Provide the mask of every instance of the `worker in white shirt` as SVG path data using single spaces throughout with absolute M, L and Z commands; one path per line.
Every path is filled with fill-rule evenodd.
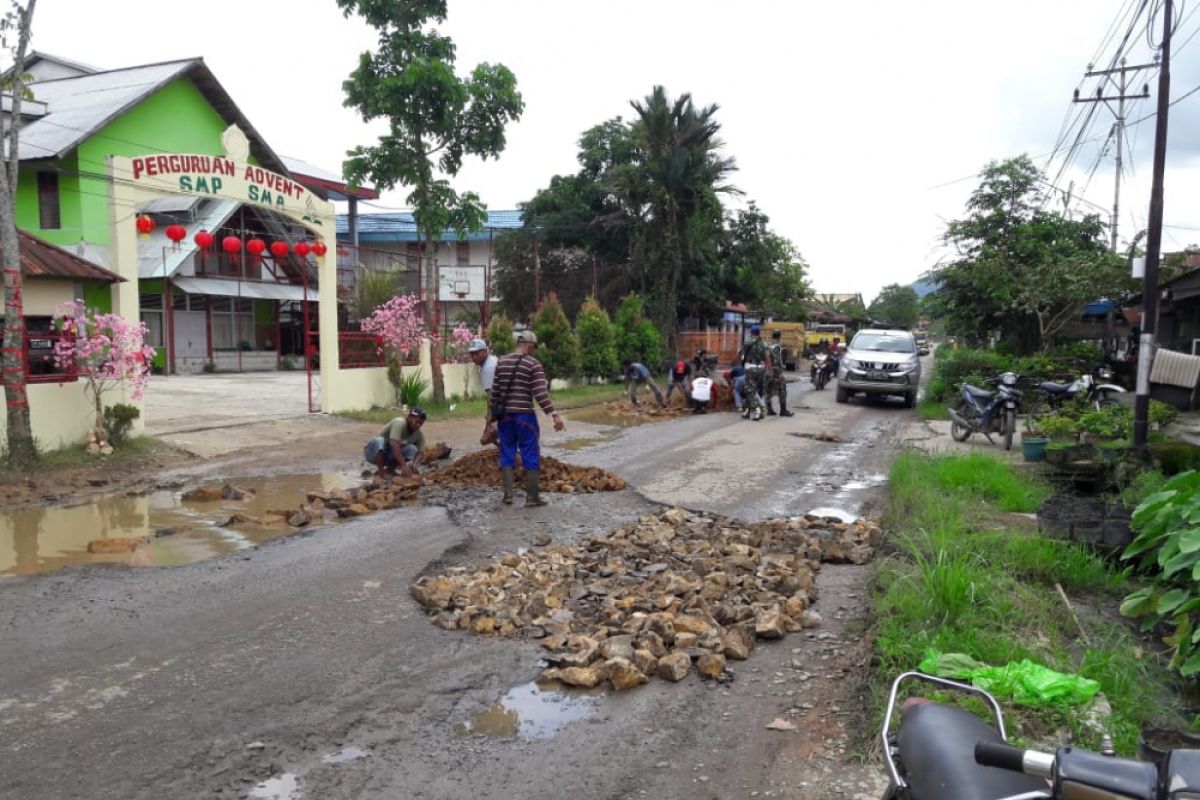
M 711 402 L 712 396 L 713 382 L 710 377 L 708 370 L 704 369 L 692 380 L 692 384 L 690 400 L 693 412 L 697 414 L 707 413 L 707 409 Z
M 488 401 L 486 404 L 484 432 L 481 438 L 481 444 L 487 444 L 496 441 L 497 434 L 494 422 L 490 417 L 490 395 L 498 359 L 495 355 L 490 353 L 488 344 L 482 339 L 477 338 L 472 341 L 468 349 L 469 358 L 480 370 L 481 381 Z

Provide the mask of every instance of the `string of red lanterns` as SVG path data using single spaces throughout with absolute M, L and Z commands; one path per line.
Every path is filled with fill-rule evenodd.
M 261 259 L 262 254 L 268 249 L 275 258 L 280 259 L 293 252 L 303 260 L 311 253 L 320 258 L 325 256 L 329 249 L 321 239 L 310 244 L 307 240 L 301 240 L 294 245 L 282 240 L 277 240 L 268 245 L 261 239 L 254 237 L 246 241 L 245 246 L 257 264 Z M 201 258 L 210 251 L 215 242 L 214 236 L 205 228 L 194 235 L 193 240 L 200 252 Z M 238 236 L 230 235 L 222 238 L 221 247 L 233 263 L 236 256 L 242 249 L 242 241 Z M 183 225 L 171 224 L 165 230 L 165 234 L 172 243 L 174 251 L 180 250 L 180 243 L 187 237 L 187 230 Z M 155 222 L 148 214 L 141 214 L 136 219 L 136 228 L 142 239 L 147 239 L 156 226 Z

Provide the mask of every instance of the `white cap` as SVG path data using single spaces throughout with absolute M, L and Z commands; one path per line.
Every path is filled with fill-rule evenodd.
M 473 340 L 468 348 L 468 352 L 471 353 L 489 349 L 487 343 L 481 339 L 477 338 Z

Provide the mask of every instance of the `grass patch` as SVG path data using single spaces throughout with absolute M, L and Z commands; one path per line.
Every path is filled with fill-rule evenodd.
M 1133 755 L 1141 727 L 1183 727 L 1187 720 L 1180 707 L 1181 687 L 1156 652 L 1147 646 L 1114 611 L 1129 587 L 1129 576 L 1089 549 L 1078 544 L 1043 538 L 1034 531 L 1004 528 L 1002 511 L 1031 511 L 1048 495 L 1049 487 L 1032 476 L 1021 474 L 1000 460 L 981 455 L 937 457 L 906 452 L 893 465 L 885 521 L 898 547 L 876 563 L 873 590 L 877 668 L 872 680 L 874 707 L 881 716 L 892 678 L 917 666 L 927 649 L 963 653 L 995 666 L 1027 658 L 1057 670 L 1097 680 L 1114 713 L 1107 724 L 1121 754 Z M 1019 739 L 1044 744 L 1058 740 L 1060 731 L 1068 730 L 1087 748 L 1099 745 L 1099 734 L 1083 725 L 1084 711 L 1074 707 L 1033 708 L 1004 703 L 1006 716 Z M 1056 582 L 1071 596 L 1090 638 L 1090 646 L 1080 637 L 1075 621 L 1057 595 Z
M 945 403 L 934 400 L 924 400 L 918 404 L 917 409 L 918 417 L 923 420 L 948 420 L 950 419 L 947 407 Z
M 624 395 L 624 387 L 620 384 L 596 384 L 574 387 L 552 392 L 552 398 L 557 410 L 563 411 L 615 400 Z M 421 404 L 432 420 L 475 418 L 482 420 L 486 412 L 486 401 L 482 396 L 463 401 L 436 403 L 431 399 L 423 400 Z M 399 411 L 393 407 L 377 408 L 339 412 L 339 416 L 358 421 L 383 424 L 396 417 Z
M 144 435 L 129 438 L 109 456 L 98 456 L 87 453 L 83 443 L 39 454 L 37 463 L 32 466 L 12 469 L 3 466 L 4 461 L 0 459 L 0 477 L 86 466 L 121 466 L 155 456 L 173 448 L 154 437 Z

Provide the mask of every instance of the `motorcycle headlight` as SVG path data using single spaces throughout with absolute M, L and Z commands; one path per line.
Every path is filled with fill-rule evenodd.
M 1018 380 L 1016 375 L 1010 372 L 1002 373 L 1001 382 L 1007 386 L 1015 386 Z

